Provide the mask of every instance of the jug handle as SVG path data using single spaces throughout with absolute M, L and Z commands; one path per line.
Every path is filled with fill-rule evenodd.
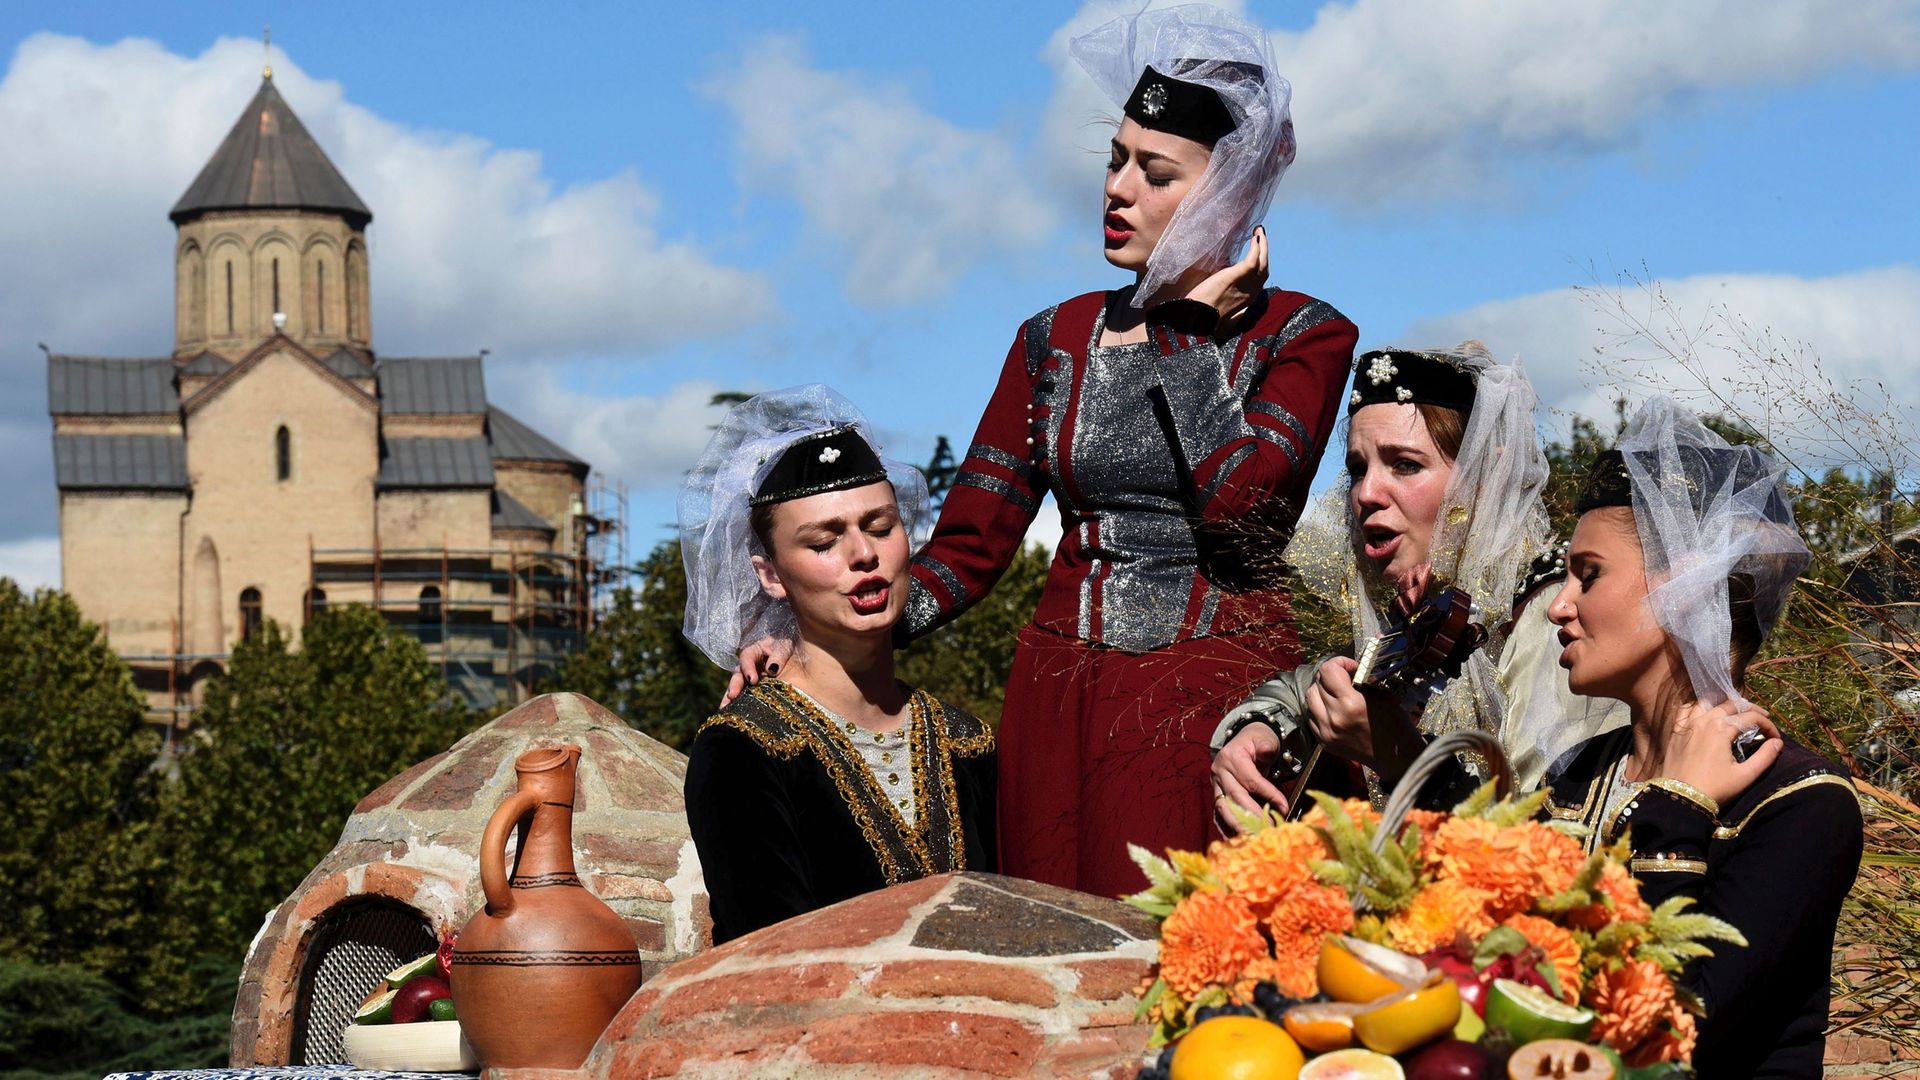
M 505 861 L 505 847 L 508 834 L 524 816 L 531 812 L 539 805 L 540 799 L 534 792 L 518 791 L 497 809 L 487 823 L 480 846 L 480 872 L 487 913 L 500 917 L 512 911 L 513 901 Z

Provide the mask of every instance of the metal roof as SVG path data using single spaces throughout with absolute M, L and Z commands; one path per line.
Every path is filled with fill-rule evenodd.
M 460 415 L 483 414 L 487 409 L 482 361 L 479 356 L 442 358 L 389 358 L 382 360 L 376 370 L 382 413 L 398 415 Z
M 231 362 L 210 351 L 203 351 L 187 363 L 178 368 L 179 374 L 217 376 L 223 374 L 232 366 Z
M 206 165 L 170 211 L 170 218 L 178 225 L 212 210 L 268 208 L 332 211 L 344 215 L 355 228 L 363 228 L 373 216 L 267 78 Z
M 449 488 L 492 487 L 494 478 L 487 442 L 483 437 L 462 438 L 384 438 L 377 484 L 382 488 Z
M 363 362 L 352 352 L 344 348 L 340 348 L 326 356 L 321 362 L 332 372 L 345 378 L 364 378 L 372 376 L 373 372 L 369 365 Z
M 564 462 L 585 469 L 588 464 L 498 407 L 489 405 L 487 428 L 492 448 L 492 455 L 496 460 L 504 459 Z
M 57 485 L 62 489 L 113 489 L 188 490 L 183 435 L 54 434 L 54 453 Z
M 552 535 L 557 532 L 556 528 L 523 504 L 506 493 L 497 489 L 493 492 L 492 527 L 496 530 L 537 530 Z
M 49 412 L 55 415 L 152 415 L 178 413 L 180 405 L 172 361 L 167 358 L 114 358 L 52 354 L 48 361 Z

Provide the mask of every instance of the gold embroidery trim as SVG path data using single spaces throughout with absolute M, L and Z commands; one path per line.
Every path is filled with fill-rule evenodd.
M 1858 793 L 1849 780 L 1834 774 L 1816 774 L 1784 786 L 1765 797 L 1737 824 L 1720 826 L 1714 830 L 1714 839 L 1737 839 L 1743 830 L 1761 810 L 1773 802 L 1805 789 L 1824 784 L 1839 785 L 1858 801 Z
M 965 840 L 950 758 L 954 752 L 971 758 L 994 749 L 993 732 L 987 728 L 960 739 L 951 738 L 944 707 L 926 691 L 915 689 L 909 696 L 905 738 L 917 805 L 929 808 L 927 762 L 936 761 L 941 775 L 941 791 L 949 823 L 950 867 L 938 866 L 922 830 L 929 815 L 918 815 L 911 827 L 864 767 L 860 781 L 848 776 L 845 761 L 858 759 L 858 752 L 831 716 L 804 694 L 777 678 L 766 678 L 753 688 L 756 698 L 790 726 L 790 735 L 780 736 L 747 719 L 731 713 L 715 714 L 700 729 L 718 725 L 738 730 L 781 759 L 790 760 L 802 750 L 811 750 L 828 774 L 878 860 L 889 885 L 908 880 L 907 869 L 894 858 L 871 813 L 871 802 L 883 803 L 902 842 L 918 865 L 919 877 L 965 866 Z M 835 753 L 823 753 L 822 739 L 832 742 Z
M 1650 872 L 1680 872 L 1704 875 L 1708 870 L 1708 864 L 1703 860 L 1670 857 L 1664 854 L 1651 858 L 1635 858 L 1630 861 L 1630 871 L 1636 874 Z
M 1668 777 L 1656 777 L 1646 782 L 1646 788 L 1659 789 L 1704 811 L 1711 817 L 1717 818 L 1719 811 L 1718 802 L 1690 784 Z

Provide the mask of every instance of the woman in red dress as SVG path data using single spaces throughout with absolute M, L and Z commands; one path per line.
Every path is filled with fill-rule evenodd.
M 1143 883 L 1126 847 L 1202 849 L 1212 833 L 1209 737 L 1219 716 L 1261 681 L 1301 660 L 1284 595 L 1248 586 L 1231 558 L 1233 523 L 1258 514 L 1264 545 L 1296 518 L 1337 415 L 1358 331 L 1331 306 L 1299 293 L 1265 287 L 1269 245 L 1257 223 L 1294 152 L 1287 83 L 1274 73 L 1265 32 L 1221 11 L 1195 5 L 1120 19 L 1073 41 L 1071 52 L 1125 112 L 1112 140 L 1102 207 L 1106 259 L 1136 277 L 1132 286 L 1073 297 L 1022 323 L 929 542 L 913 561 L 909 602 L 896 637 L 910 641 L 954 619 L 993 587 L 1019 549 L 1045 495 L 1053 494 L 1064 529 L 1034 621 L 1021 632 L 1000 728 L 1000 863 L 1002 872 L 1110 896 L 1136 891 Z

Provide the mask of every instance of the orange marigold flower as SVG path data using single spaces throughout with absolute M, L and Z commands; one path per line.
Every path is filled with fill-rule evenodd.
M 1347 933 L 1353 926 L 1354 919 L 1350 901 L 1345 891 L 1337 887 L 1308 882 L 1289 892 L 1267 917 L 1265 923 L 1273 943 L 1274 980 L 1287 995 L 1299 997 L 1309 996 L 1318 990 L 1316 968 L 1318 956 L 1327 933 Z
M 1341 805 L 1349 819 L 1363 828 L 1377 824 L 1381 816 L 1368 801 L 1356 799 L 1342 800 Z M 1325 828 L 1328 823 L 1328 816 L 1317 804 L 1299 819 L 1303 824 L 1314 827 Z
M 1229 892 L 1201 889 L 1180 901 L 1162 924 L 1160 962 L 1162 978 L 1185 998 L 1192 999 L 1209 985 L 1232 985 L 1250 961 L 1267 954 L 1265 942 L 1258 930 L 1255 918 L 1245 901 Z
M 1525 914 L 1518 914 L 1510 917 L 1502 924 L 1520 933 L 1531 944 L 1544 952 L 1552 964 L 1564 998 L 1570 1003 L 1579 1000 L 1581 961 L 1581 949 L 1568 931 L 1544 918 Z
M 1654 1033 L 1630 1051 L 1621 1053 L 1625 1063 L 1634 1068 L 1670 1061 L 1690 1061 L 1697 1041 L 1695 1017 L 1676 1002 L 1669 1007 L 1665 1025 L 1657 1025 Z
M 1628 961 L 1616 969 L 1598 971 L 1586 988 L 1585 1003 L 1598 1015 L 1591 1036 L 1612 1045 L 1624 1055 L 1654 1034 L 1656 1024 L 1669 1018 L 1675 1001 L 1672 981 L 1655 961 Z
M 1213 867 L 1220 880 L 1257 910 L 1264 910 L 1311 877 L 1310 860 L 1329 858 L 1329 853 L 1313 829 L 1296 822 L 1283 824 L 1230 842 L 1216 842 L 1209 851 Z
M 1528 865 L 1522 829 L 1504 829 L 1485 819 L 1453 817 L 1438 826 L 1431 844 L 1431 864 L 1437 867 L 1439 880 L 1452 880 L 1484 894 L 1493 920 L 1529 910 L 1538 895 L 1539 881 Z
M 1552 896 L 1571 887 L 1587 860 L 1578 841 L 1539 822 L 1527 821 L 1511 829 L 1523 868 L 1533 876 L 1532 891 L 1537 899 Z
M 1456 879 L 1440 879 L 1418 892 L 1408 907 L 1388 918 L 1385 927 L 1388 943 L 1401 951 L 1418 955 L 1452 941 L 1461 929 L 1477 939 L 1494 926 L 1487 912 L 1489 898 L 1486 893 Z
M 1651 918 L 1651 910 L 1641 897 L 1638 882 L 1623 864 L 1609 860 L 1603 867 L 1596 889 L 1613 903 L 1610 908 L 1604 901 L 1568 912 L 1567 920 L 1571 925 L 1590 930 L 1596 930 L 1614 921 L 1644 922 Z

